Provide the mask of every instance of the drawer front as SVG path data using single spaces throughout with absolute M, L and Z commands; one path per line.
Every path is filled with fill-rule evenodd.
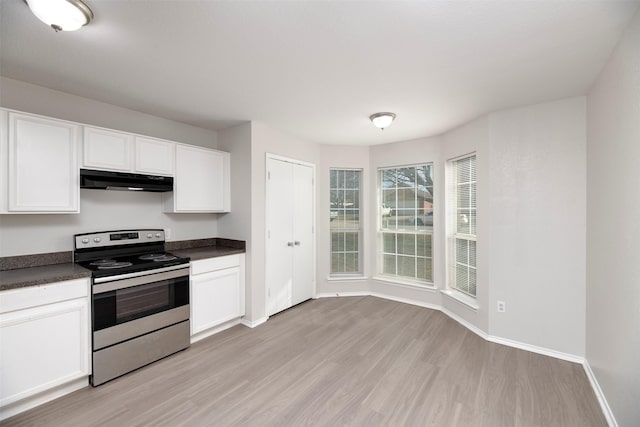
M 104 349 L 93 353 L 93 362 L 92 385 L 96 386 L 112 379 L 141 367 L 186 348 L 190 346 L 189 329 L 190 331 L 189 320 L 180 323 Z
M 219 270 L 240 266 L 240 254 L 234 254 L 236 255 L 231 255 L 214 258 L 210 258 L 201 260 L 191 261 L 191 274 L 195 275 L 209 272 Z
M 8 290 L 0 292 L 0 313 L 7 313 L 13 311 L 84 297 L 88 297 L 90 279 L 85 278 L 41 285 Z

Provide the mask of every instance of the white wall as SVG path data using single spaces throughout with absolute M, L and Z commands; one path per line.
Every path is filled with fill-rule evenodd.
M 588 95 L 587 196 L 587 270 L 586 357 L 620 426 L 640 426 L 640 275 L 639 249 L 640 233 L 640 173 L 638 168 L 640 164 L 640 11 L 635 16 L 601 75 Z
M 217 132 L 197 127 L 109 104 L 8 78 L 0 76 L 0 106 L 21 111 L 97 126 L 166 139 L 183 143 L 211 148 L 217 148 Z
M 371 185 L 369 161 L 370 148 L 366 146 L 351 146 L 321 145 L 320 150 L 320 157 L 317 167 L 317 183 L 316 187 L 318 208 L 317 213 L 317 292 L 321 294 L 331 294 L 369 291 L 369 282 L 365 278 L 370 277 L 374 268 L 368 255 L 375 251 L 375 240 L 372 234 L 368 232 L 370 222 L 375 218 L 375 204 L 371 202 Z M 361 214 L 360 219 L 363 232 L 361 249 L 365 256 L 362 260 L 363 277 L 354 279 L 328 280 L 330 275 L 330 188 L 329 176 L 331 168 L 362 169 L 361 184 Z
M 161 195 L 150 193 L 105 191 L 99 190 L 81 190 L 81 214 L 40 215 L 0 215 L 0 256 L 7 256 L 73 250 L 72 236 L 76 233 L 138 227 L 171 228 L 171 240 L 218 237 L 217 222 L 218 214 L 166 214 L 162 212 Z M 213 148 L 217 146 L 217 132 L 199 128 L 88 99 L 6 78 L 0 78 L 0 106 L 43 115 L 131 132 Z
M 584 356 L 585 333 L 586 173 L 586 109 L 584 96 L 505 111 L 490 115 L 491 146 L 490 151 L 490 198 L 488 202 L 490 226 L 490 272 L 489 329 L 491 335 L 513 340 L 576 356 Z M 496 313 L 496 300 L 506 301 L 506 313 Z
M 162 195 L 157 193 L 94 190 L 82 189 L 80 197 L 81 214 L 30 215 L 0 215 L 0 257 L 73 250 L 73 235 L 79 233 L 123 229 L 131 229 L 148 227 L 152 228 L 171 229 L 171 236 L 169 240 L 179 240 L 218 237 L 217 223 L 215 219 L 216 214 L 166 214 L 162 212 Z
M 488 329 L 490 304 L 489 297 L 491 287 L 490 274 L 490 207 L 490 160 L 489 117 L 485 116 L 453 130 L 443 135 L 441 159 L 443 167 L 439 168 L 437 178 L 442 184 L 442 191 L 450 191 L 450 181 L 445 188 L 447 161 L 471 153 L 476 152 L 477 180 L 477 257 L 476 261 L 477 273 L 476 302 L 478 306 L 477 311 L 457 300 L 443 295 L 442 305 L 446 310 L 486 333 Z M 443 275 L 439 288 L 444 289 L 449 285 L 444 281 L 451 279 L 443 273 L 448 273 L 447 266 L 449 265 L 450 249 L 447 239 L 452 230 L 447 229 L 440 240 L 439 251 L 444 255 L 440 261 Z M 451 227 L 449 222 L 446 227 Z M 444 227 L 445 221 L 441 225 Z
M 372 205 L 371 217 L 375 218 L 375 211 L 377 204 L 377 168 L 428 163 L 433 163 L 434 167 L 434 229 L 433 242 L 434 248 L 440 247 L 442 242 L 442 235 L 444 208 L 443 181 L 435 179 L 439 176 L 442 167 L 441 156 L 442 140 L 438 137 L 432 137 L 396 143 L 372 146 L 371 153 L 369 188 Z M 441 296 L 438 291 L 420 286 L 394 284 L 374 278 L 370 282 L 370 291 L 399 299 L 409 300 L 428 306 L 440 306 Z M 377 225 L 374 220 L 369 225 L 369 232 L 372 237 L 368 257 L 374 276 L 376 267 Z M 444 264 L 439 252 L 434 251 L 434 283 L 438 288 L 442 286 L 444 274 Z
M 248 321 L 258 321 L 266 316 L 265 303 L 265 253 L 266 243 L 265 239 L 266 227 L 265 217 L 266 164 L 266 154 L 268 153 L 316 164 L 320 156 L 319 145 L 315 143 L 303 140 L 272 128 L 262 123 L 252 122 L 251 137 L 252 141 L 251 162 L 251 240 L 252 255 L 251 264 L 247 263 L 247 268 L 251 268 L 252 280 L 250 292 L 252 296 L 251 306 L 246 317 Z
M 218 135 L 218 148 L 231 154 L 231 213 L 223 214 L 218 217 L 218 231 L 220 236 L 246 241 L 246 257 L 245 262 L 247 266 L 251 265 L 254 254 L 251 236 L 251 218 L 252 214 L 251 185 L 252 174 L 251 165 L 251 152 L 252 146 L 251 122 L 220 131 Z M 247 317 L 251 317 L 251 302 L 253 301 L 252 286 L 253 281 L 252 270 L 248 267 L 245 274 L 246 290 L 245 301 Z

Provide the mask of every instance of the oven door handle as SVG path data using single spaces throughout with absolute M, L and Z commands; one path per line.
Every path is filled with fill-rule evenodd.
M 101 277 L 93 279 L 93 283 L 101 283 L 108 282 L 135 277 L 150 275 L 163 272 L 175 270 L 186 269 L 190 268 L 188 263 L 184 263 L 182 264 L 174 265 L 172 266 L 136 272 L 110 276 Z
M 136 277 L 124 278 L 113 280 L 113 277 L 109 277 L 110 281 L 106 282 L 103 280 L 101 284 L 95 281 L 92 290 L 93 295 L 99 294 L 115 290 L 124 289 L 136 286 L 182 277 L 189 277 L 189 265 L 185 266 L 180 266 L 179 269 L 174 269 L 162 272 L 157 272 L 162 269 L 155 270 L 151 274 L 147 271 L 145 275 L 139 275 Z

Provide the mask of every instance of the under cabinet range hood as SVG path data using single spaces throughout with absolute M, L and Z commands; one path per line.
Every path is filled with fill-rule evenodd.
M 173 191 L 173 177 L 160 176 L 107 171 L 98 170 L 80 169 L 80 188 L 89 189 L 119 190 L 128 191 L 166 192 Z

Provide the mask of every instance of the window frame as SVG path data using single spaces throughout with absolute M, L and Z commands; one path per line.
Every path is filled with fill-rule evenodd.
M 376 250 L 376 276 L 381 280 L 397 283 L 414 285 L 424 288 L 435 288 L 435 236 L 433 219 L 431 229 L 417 229 L 415 224 L 412 228 L 398 228 L 398 223 L 394 229 L 384 228 L 382 223 L 383 219 L 383 204 L 384 200 L 383 191 L 383 177 L 385 171 L 411 168 L 428 167 L 430 171 L 431 184 L 430 188 L 431 194 L 431 215 L 434 216 L 435 192 L 435 162 L 421 162 L 412 164 L 378 167 L 376 171 L 377 193 L 377 202 L 376 213 L 377 217 L 376 226 L 377 241 Z M 399 255 L 413 258 L 416 263 L 416 274 L 412 277 L 397 274 L 398 270 L 398 259 Z M 415 249 L 413 255 L 398 254 L 398 235 L 414 235 Z M 429 259 L 431 264 L 431 276 L 429 281 L 415 277 L 418 272 L 417 259 Z M 418 249 L 418 236 L 426 236 L 430 236 L 430 245 L 429 256 L 423 256 L 417 255 Z M 384 272 L 384 261 L 385 255 L 394 255 L 396 264 L 396 275 Z M 395 243 L 396 249 L 393 253 L 385 252 L 384 243 L 385 234 L 395 235 Z M 415 179 L 412 188 L 418 188 Z M 395 186 L 396 190 L 411 187 L 401 187 Z M 420 211 L 416 204 L 415 210 Z M 399 210 L 396 205 L 393 210 Z M 391 209 L 387 205 L 386 209 Z M 427 263 L 424 268 L 428 268 Z
M 447 289 L 456 293 L 464 300 L 469 299 L 476 302 L 478 290 L 477 271 L 478 270 L 477 255 L 477 155 L 475 151 L 447 160 L 447 176 L 449 183 L 447 191 L 449 198 L 447 217 L 449 230 L 447 242 L 448 246 L 448 253 L 447 268 L 448 272 Z M 469 185 L 474 183 L 473 198 L 471 191 L 468 198 L 476 200 L 474 206 L 470 203 L 467 209 L 475 212 L 475 228 L 474 233 L 464 233 L 458 232 L 458 220 L 460 216 L 458 213 L 461 208 L 458 204 L 459 196 L 458 188 L 462 185 Z M 466 183 L 460 184 L 457 181 L 457 162 L 474 157 L 474 169 L 475 181 L 470 180 Z M 457 283 L 458 265 L 461 265 L 468 269 L 467 279 L 472 268 L 475 272 L 474 293 L 459 288 Z M 459 262 L 457 255 L 458 241 L 474 242 L 473 261 L 473 266 L 470 261 L 471 251 L 468 246 L 466 263 Z
M 363 198 L 364 170 L 359 168 L 329 167 L 329 216 L 331 219 L 331 212 L 336 209 L 332 205 L 331 196 L 332 190 L 344 190 L 347 188 L 333 187 L 331 181 L 331 176 L 334 171 L 351 172 L 359 172 L 358 189 L 358 228 L 341 228 L 333 229 L 331 225 L 331 220 L 330 218 L 329 233 L 329 279 L 333 279 L 362 277 L 364 274 L 364 269 L 363 262 L 364 258 L 363 243 L 364 236 L 363 217 Z M 358 247 L 357 253 L 358 267 L 358 271 L 354 272 L 333 272 L 333 257 L 334 253 L 341 254 L 353 253 L 357 251 L 346 251 L 346 242 L 344 242 L 342 251 L 333 251 L 333 232 L 356 232 L 358 235 L 357 243 Z

